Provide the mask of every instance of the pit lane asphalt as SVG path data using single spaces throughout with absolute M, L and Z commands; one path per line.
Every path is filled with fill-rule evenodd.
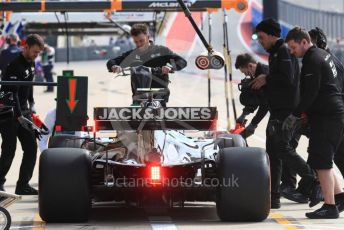
M 344 223 L 344 214 L 338 220 L 312 220 L 305 218 L 304 213 L 320 207 L 319 205 L 310 210 L 306 204 L 298 204 L 282 199 L 282 208 L 278 210 L 272 210 L 268 219 L 259 223 L 226 223 L 220 222 L 216 214 L 216 208 L 214 203 L 206 202 L 186 203 L 186 208 L 162 209 L 141 209 L 119 205 L 114 207 L 104 204 L 99 204 L 92 209 L 91 218 L 87 223 L 65 224 L 48 224 L 43 222 L 38 215 L 38 196 L 27 196 L 9 208 L 12 218 L 12 229 L 117 229 L 211 229 L 316 229 L 343 229 Z M 88 112 L 91 117 L 93 113 L 92 108 L 96 106 L 128 106 L 131 102 L 131 94 L 129 78 L 121 77 L 114 79 L 112 74 L 108 73 L 105 68 L 105 61 L 93 61 L 91 62 L 74 62 L 69 65 L 57 63 L 54 71 L 60 75 L 63 69 L 73 69 L 76 76 L 89 76 L 88 99 L 89 103 Z M 189 58 L 189 66 L 184 72 L 175 74 L 170 78 L 172 82 L 170 85 L 171 93 L 169 106 L 207 106 L 207 85 L 206 72 L 197 71 L 194 75 L 189 73 L 195 71 L 193 64 L 193 59 Z M 219 111 L 219 127 L 226 127 L 225 96 L 224 95 L 223 70 L 219 71 L 213 71 L 213 75 L 218 79 L 212 81 L 212 106 L 217 106 Z M 56 93 L 43 93 L 44 88 L 36 87 L 34 91 L 38 114 L 43 118 L 47 111 L 55 106 Z M 14 191 L 22 155 L 20 144 L 18 144 L 15 158 L 7 178 L 5 188 L 9 193 Z M 250 146 L 265 147 L 265 130 L 267 118 L 265 118 L 259 126 L 254 136 L 247 140 Z M 234 32 L 230 34 L 231 44 L 233 48 L 232 53 L 235 55 L 241 52 L 246 52 L 240 44 Z M 306 158 L 307 139 L 302 138 L 298 149 L 300 154 Z M 38 182 L 38 160 L 31 183 L 36 187 Z M 213 29 L 219 45 L 222 38 L 219 32 L 219 25 Z M 238 19 L 234 17 L 230 22 L 230 27 L 235 28 Z M 234 70 L 234 79 L 242 76 Z M 199 45 L 195 45 L 195 54 L 201 49 Z M 242 112 L 237 99 L 236 101 L 238 111 Z M 236 98 L 238 98 L 238 92 L 234 86 Z M 221 50 L 221 44 L 214 48 Z M 219 22 L 218 17 L 213 23 Z

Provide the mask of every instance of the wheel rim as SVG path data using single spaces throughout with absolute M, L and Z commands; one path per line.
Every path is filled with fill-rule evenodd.
M 6 227 L 8 223 L 8 219 L 6 214 L 1 210 L 0 211 L 0 230 L 4 230 Z

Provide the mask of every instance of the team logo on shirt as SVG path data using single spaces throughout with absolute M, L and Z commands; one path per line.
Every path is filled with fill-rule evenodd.
M 152 58 L 158 57 L 162 55 L 159 53 L 155 53 L 157 54 L 152 54 L 151 57 Z
M 330 54 L 325 57 L 325 61 L 328 62 L 329 60 L 329 64 L 333 74 L 333 77 L 336 78 L 338 73 L 337 72 L 336 66 L 335 65 L 333 61 L 333 60 L 330 59 L 331 55 Z
M 24 77 L 25 79 L 29 77 L 30 73 L 31 72 L 27 69 L 26 71 L 25 69 L 25 76 Z
M 333 77 L 336 78 L 337 76 L 337 70 L 335 65 L 333 61 L 331 59 L 330 64 L 329 62 L 333 75 Z

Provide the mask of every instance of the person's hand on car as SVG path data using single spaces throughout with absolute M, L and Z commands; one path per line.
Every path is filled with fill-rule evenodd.
M 169 74 L 172 69 L 173 68 L 171 68 L 167 66 L 164 66 L 161 68 L 162 74 Z
M 122 70 L 121 66 L 120 66 L 115 65 L 111 67 L 112 72 L 115 73 L 120 73 Z
M 254 134 L 255 130 L 257 127 L 258 126 L 251 123 L 239 134 L 244 138 L 245 138 L 245 139 Z

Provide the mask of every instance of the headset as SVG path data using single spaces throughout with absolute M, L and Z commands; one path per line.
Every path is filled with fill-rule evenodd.
M 309 31 L 309 33 L 311 37 L 315 38 L 316 44 L 316 46 L 322 49 L 326 49 L 327 47 L 327 38 L 323 30 L 318 27 L 316 27 L 316 28 Z

